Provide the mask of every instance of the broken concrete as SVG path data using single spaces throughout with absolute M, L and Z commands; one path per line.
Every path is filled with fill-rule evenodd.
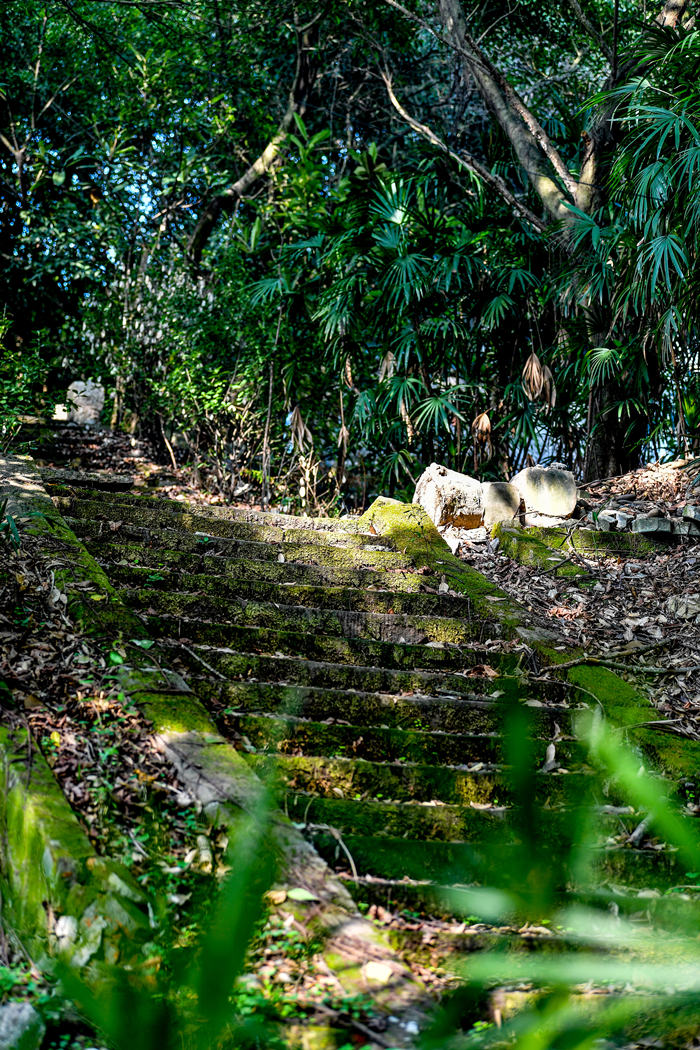
M 488 482 L 482 484 L 483 522 L 485 528 L 489 529 L 498 522 L 512 523 L 514 519 L 518 517 L 521 509 L 521 499 L 517 488 L 512 484 L 505 482 Z
M 574 513 L 577 501 L 577 489 L 573 474 L 569 471 L 553 468 L 536 466 L 523 469 L 511 479 L 511 483 L 518 491 L 525 504 L 526 510 L 556 518 L 568 518 Z
M 456 527 L 467 528 L 477 528 L 482 524 L 483 512 L 482 486 L 479 481 L 467 475 L 459 473 L 433 462 L 424 472 L 418 480 L 412 502 L 422 507 L 436 526 L 449 524 Z

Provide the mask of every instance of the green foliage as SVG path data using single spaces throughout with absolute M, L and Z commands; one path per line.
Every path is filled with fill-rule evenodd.
M 232 839 L 229 857 L 231 872 L 220 890 L 208 928 L 202 934 L 196 949 L 171 958 L 164 970 L 154 975 L 147 969 L 131 973 L 115 966 L 100 978 L 99 988 L 90 985 L 64 966 L 61 971 L 61 985 L 113 1050 L 154 1050 L 210 1048 L 214 1046 L 257 1046 L 261 1039 L 271 1039 L 266 1045 L 275 1046 L 274 1034 L 260 1018 L 246 1009 L 245 991 L 235 992 L 235 981 L 243 971 L 247 952 L 263 911 L 263 894 L 273 880 L 274 853 L 269 834 L 269 813 L 265 802 L 243 821 Z
M 22 415 L 32 415 L 40 407 L 47 408 L 47 399 L 42 397 L 42 387 L 46 374 L 46 368 L 39 349 L 35 346 L 15 348 L 1 346 L 10 324 L 4 317 L 0 321 L 0 451 L 7 451 L 12 445 L 18 432 Z
M 439 1011 L 422 1044 L 425 1048 L 511 1046 L 524 1050 L 585 1049 L 606 1038 L 613 1046 L 658 1037 L 681 1041 L 700 1024 L 700 993 L 697 940 L 680 910 L 675 924 L 662 926 L 652 920 L 635 921 L 620 910 L 624 898 L 599 885 L 596 869 L 602 835 L 597 816 L 600 788 L 607 784 L 607 796 L 631 807 L 648 821 L 649 831 L 682 857 L 691 877 L 700 860 L 700 839 L 692 819 L 682 812 L 661 779 L 640 770 L 640 757 L 622 743 L 619 734 L 594 713 L 582 716 L 578 728 L 597 778 L 562 828 L 555 846 L 541 823 L 535 801 L 537 775 L 522 715 L 513 709 L 507 744 L 515 799 L 516 843 L 505 847 L 495 839 L 485 850 L 476 881 L 483 885 L 450 893 L 450 905 L 471 916 L 505 928 L 529 924 L 551 928 L 556 934 L 557 948 L 522 954 L 497 949 L 471 955 L 461 968 L 464 984 Z M 499 1028 L 478 1015 L 490 996 L 496 1003 L 502 988 L 527 988 L 519 1009 L 505 1013 Z M 580 989 L 588 987 L 608 988 L 609 994 L 587 999 Z M 693 912 L 699 900 L 691 887 L 684 886 L 685 898 Z

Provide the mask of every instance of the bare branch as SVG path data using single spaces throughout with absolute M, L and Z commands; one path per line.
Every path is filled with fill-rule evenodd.
M 204 212 L 197 223 L 188 243 L 187 255 L 195 266 L 199 265 L 202 253 L 221 214 L 232 212 L 242 198 L 259 180 L 271 170 L 294 123 L 295 114 L 302 115 L 315 80 L 317 70 L 314 58 L 315 49 L 310 40 L 310 27 L 315 25 L 315 20 L 302 30 L 297 29 L 297 60 L 294 80 L 289 96 L 286 111 L 275 134 L 258 157 L 235 182 L 210 200 Z
M 568 0 L 571 8 L 578 22 L 588 35 L 596 42 L 607 59 L 613 65 L 614 63 L 614 49 L 610 47 L 604 37 L 592 24 L 583 10 L 578 0 Z
M 469 33 L 459 0 L 439 0 L 440 13 L 447 35 L 440 34 L 424 20 L 413 14 L 397 0 L 383 0 L 389 5 L 420 25 L 461 56 L 466 70 L 475 81 L 486 104 L 508 138 L 531 183 L 551 217 L 558 221 L 570 221 L 570 213 L 563 203 L 566 198 L 573 200 L 576 190 L 576 182 L 540 123 L 504 77 L 489 60 Z
M 390 77 L 384 70 L 382 75 L 389 99 L 396 111 L 411 128 L 459 165 L 476 174 L 486 183 L 491 186 L 530 224 L 541 232 L 546 229 L 546 224 L 520 200 L 512 192 L 502 178 L 491 171 L 465 150 L 458 154 L 452 150 L 436 135 L 434 131 L 411 116 L 401 104 L 394 93 Z

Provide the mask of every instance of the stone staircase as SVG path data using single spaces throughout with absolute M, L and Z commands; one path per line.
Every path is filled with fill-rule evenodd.
M 277 778 L 281 805 L 361 901 L 391 908 L 416 907 L 444 913 L 437 888 L 446 882 L 471 883 L 481 878 L 479 843 L 509 835 L 508 808 L 516 800 L 502 760 L 502 729 L 513 704 L 528 715 L 536 768 L 535 791 L 554 848 L 567 819 L 567 808 L 585 794 L 590 776 L 572 732 L 572 714 L 587 699 L 561 681 L 535 681 L 522 665 L 522 647 L 504 637 L 501 621 L 475 616 L 469 597 L 446 592 L 443 584 L 378 535 L 360 532 L 354 521 L 329 522 L 219 508 L 192 509 L 176 501 L 129 492 L 106 492 L 55 481 L 47 471 L 45 485 L 65 519 L 106 572 L 120 596 L 168 651 L 170 666 L 180 671 L 257 773 Z M 600 878 L 626 884 L 635 900 L 634 888 L 665 884 L 673 875 L 674 855 L 616 846 L 600 853 Z M 633 830 L 639 815 L 613 806 L 606 822 L 611 835 Z M 556 764 L 547 765 L 548 747 L 555 741 Z
M 499 609 L 503 598 L 480 576 L 473 595 L 451 588 L 443 574 L 364 519 L 318 520 L 216 507 L 201 508 L 134 489 L 128 479 L 43 469 L 44 486 L 64 520 L 103 569 L 121 600 L 140 620 L 172 670 L 178 671 L 252 769 L 275 784 L 277 801 L 366 912 L 397 917 L 390 932 L 400 958 L 443 965 L 448 974 L 456 954 L 507 944 L 516 952 L 557 945 L 557 935 L 545 929 L 495 927 L 459 910 L 454 891 L 485 881 L 495 844 L 505 865 L 521 846 L 519 827 L 510 818 L 523 802 L 507 768 L 504 741 L 512 724 L 522 725 L 530 739 L 532 774 L 528 787 L 538 808 L 538 833 L 543 862 L 556 866 L 571 832 L 572 816 L 593 790 L 602 832 L 594 884 L 576 891 L 648 925 L 652 920 L 674 932 L 698 917 L 693 902 L 664 894 L 668 885 L 684 883 L 683 864 L 671 850 L 640 847 L 640 837 L 630 836 L 644 816 L 600 791 L 572 730 L 575 713 L 591 701 L 590 693 L 561 678 L 540 678 L 532 649 Z M 90 465 L 72 432 L 65 461 Z M 557 889 L 564 901 L 572 889 L 574 874 L 562 866 Z

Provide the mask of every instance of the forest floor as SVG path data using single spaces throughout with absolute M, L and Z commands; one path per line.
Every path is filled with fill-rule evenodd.
M 497 584 L 530 611 L 534 622 L 560 631 L 567 643 L 598 655 L 620 673 L 632 672 L 637 683 L 645 688 L 659 714 L 680 733 L 700 740 L 700 542 L 689 540 L 668 540 L 647 556 L 576 552 L 569 555 L 571 561 L 585 569 L 590 575 L 558 577 L 549 570 L 519 564 L 499 551 L 499 542 L 487 539 L 463 542 L 457 552 L 462 559 Z M 676 513 L 684 503 L 691 479 L 685 469 L 675 465 L 653 464 L 617 478 L 600 481 L 586 487 L 586 501 L 593 509 L 604 506 L 611 498 L 635 496 L 652 502 L 664 517 Z M 689 502 L 700 502 L 699 493 Z

